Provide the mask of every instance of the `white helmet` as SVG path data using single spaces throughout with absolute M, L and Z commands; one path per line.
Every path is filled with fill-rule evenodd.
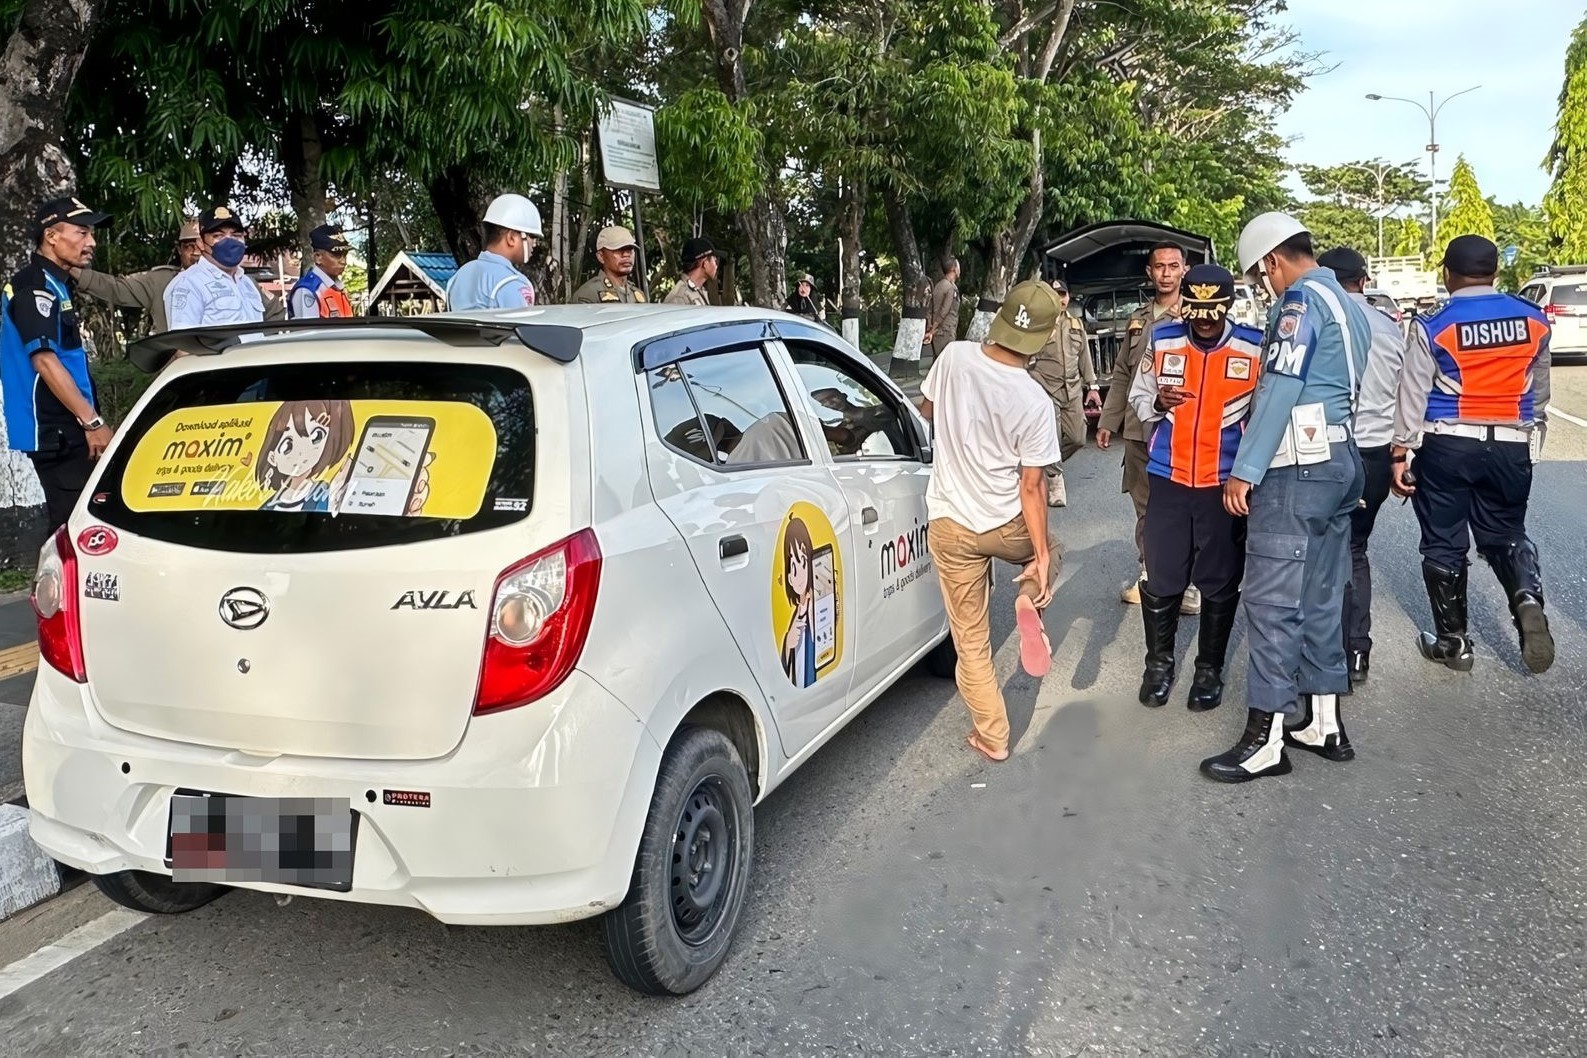
M 1261 214 L 1254 218 L 1243 228 L 1237 243 L 1237 256 L 1242 273 L 1250 273 L 1260 260 L 1281 244 L 1295 235 L 1309 231 L 1297 218 L 1282 212 L 1273 211 Z
M 539 237 L 543 235 L 540 214 L 536 206 L 527 198 L 521 195 L 508 193 L 498 196 L 490 203 L 482 220 L 499 227 Z

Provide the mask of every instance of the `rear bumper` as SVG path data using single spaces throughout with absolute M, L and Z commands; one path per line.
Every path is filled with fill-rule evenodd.
M 169 875 L 164 862 L 170 796 L 178 788 L 252 796 L 346 798 L 360 815 L 352 891 L 342 893 L 263 883 L 239 884 L 243 888 L 420 909 L 447 923 L 497 925 L 550 923 L 589 917 L 615 906 L 625 897 L 662 750 L 628 709 L 582 672 L 577 672 L 548 700 L 472 720 L 461 744 L 447 757 L 423 761 L 377 761 L 296 757 L 265 758 L 130 734 L 109 726 L 87 700 L 84 689 L 42 665 L 23 732 L 23 756 L 33 839 L 56 860 L 98 875 L 131 869 Z M 430 808 L 384 805 L 385 789 L 428 792 Z

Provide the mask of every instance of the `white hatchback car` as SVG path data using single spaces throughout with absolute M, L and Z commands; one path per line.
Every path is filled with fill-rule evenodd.
M 901 391 L 829 330 L 780 313 L 718 308 L 596 306 L 282 325 L 248 341 L 234 327 L 159 335 L 135 347 L 134 359 L 153 370 L 181 350 L 127 418 L 70 520 L 43 550 L 34 592 L 42 661 L 23 736 L 32 836 L 54 858 L 92 873 L 113 900 L 151 913 L 192 910 L 231 886 L 419 908 L 450 924 L 539 924 L 604 915 L 603 944 L 616 975 L 646 993 L 686 993 L 722 962 L 749 887 L 755 804 L 920 659 L 951 676 L 953 651 L 925 540 L 930 433 Z

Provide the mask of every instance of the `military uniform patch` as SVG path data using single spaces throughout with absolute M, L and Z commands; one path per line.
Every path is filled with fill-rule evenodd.
M 54 309 L 55 295 L 51 292 L 46 290 L 35 290 L 33 294 L 37 311 L 42 316 L 50 316 Z
M 1286 309 L 1278 322 L 1277 333 L 1278 339 L 1292 339 L 1298 331 L 1301 313 Z
M 1226 362 L 1225 374 L 1227 379 L 1238 380 L 1248 380 L 1251 373 L 1251 360 L 1244 358 L 1232 358 Z
M 635 303 L 646 303 L 647 299 L 643 291 L 636 289 L 633 292 L 633 298 Z
M 619 295 L 615 292 L 611 290 L 602 290 L 598 295 L 599 301 L 603 303 L 614 303 L 620 301 Z

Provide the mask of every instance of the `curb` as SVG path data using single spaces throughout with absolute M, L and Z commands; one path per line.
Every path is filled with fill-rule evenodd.
M 34 844 L 28 831 L 29 811 L 24 804 L 0 804 L 0 921 L 60 894 L 64 887 L 63 868 Z

